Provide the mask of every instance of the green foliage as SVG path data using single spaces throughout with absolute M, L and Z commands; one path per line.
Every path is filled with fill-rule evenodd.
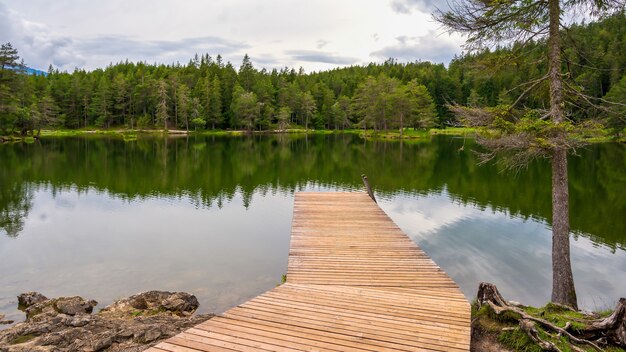
M 25 334 L 27 335 L 22 335 L 17 337 L 10 341 L 10 345 L 22 344 L 27 342 L 37 337 L 36 335 L 32 334 Z
M 446 106 L 452 102 L 478 107 L 510 106 L 526 88 L 522 83 L 542 76 L 547 66 L 543 53 L 546 43 L 542 38 L 504 47 L 474 51 L 454 58 L 448 67 L 428 62 L 399 63 L 394 60 L 307 74 L 286 68 L 279 70 L 257 70 L 247 54 L 238 70 L 218 55 L 215 59 L 202 54 L 197 65 L 193 59 L 188 65 L 153 65 L 142 63 L 123 62 L 89 72 L 78 69 L 70 73 L 51 69 L 48 76 L 27 76 L 19 70 L 8 70 L 6 66 L 20 67 L 18 52 L 7 42 L 0 49 L 0 135 L 32 133 L 32 129 L 56 127 L 75 128 L 135 126 L 143 115 L 151 116 L 152 124 L 158 128 L 184 128 L 192 119 L 203 118 L 208 129 L 236 129 L 265 130 L 281 124 L 329 129 L 372 128 L 379 130 L 399 130 L 400 126 L 424 129 L 454 124 L 455 117 Z M 567 32 L 564 57 L 570 85 L 594 98 L 622 102 L 625 96 L 626 56 L 626 15 L 617 13 L 600 21 L 573 25 Z M 607 114 L 602 110 L 585 107 L 578 100 L 569 112 L 575 122 L 599 118 L 606 123 L 614 135 L 623 135 L 624 123 L 623 106 L 603 103 L 597 103 L 618 114 Z M 254 93 L 260 110 L 252 121 L 239 121 L 234 100 L 243 93 Z M 542 83 L 516 103 L 516 108 L 538 109 L 548 105 L 547 85 Z M 278 118 L 282 107 L 292 110 L 289 118 L 279 123 Z M 44 105 L 53 107 L 42 114 L 41 104 L 43 99 L 49 99 Z M 41 116 L 28 116 L 25 108 L 36 114 Z M 523 25 L 534 26 L 539 18 Z M 515 1 L 511 10 L 523 2 Z
M 612 86 L 606 96 L 606 101 L 604 105 L 608 110 L 606 113 L 605 122 L 606 126 L 617 136 L 623 135 L 626 131 L 626 75 L 624 75 L 618 83 Z
M 195 129 L 195 130 L 204 129 L 206 125 L 206 120 L 205 120 L 201 118 L 194 118 L 191 122 Z
M 247 92 L 238 94 L 234 97 L 233 104 L 233 115 L 235 119 L 237 127 L 242 127 L 248 131 L 252 131 L 257 123 L 257 120 L 260 114 L 260 107 L 255 93 L 251 92 Z
M 277 126 L 278 130 L 282 131 L 286 129 L 287 128 L 292 114 L 292 110 L 288 107 L 281 107 L 278 112 L 277 119 Z
M 474 327 L 497 335 L 497 340 L 505 346 L 515 351 L 519 351 L 538 352 L 543 351 L 519 326 L 519 314 L 508 312 L 504 312 L 499 315 L 495 314 L 489 307 L 485 305 L 478 309 L 475 301 L 472 305 L 472 319 L 474 323 Z M 586 315 L 580 312 L 574 311 L 562 306 L 549 303 L 546 306 L 539 308 L 527 306 L 521 308 L 525 312 L 534 317 L 545 320 L 564 329 L 567 323 L 571 324 L 571 332 L 581 331 L 585 326 L 585 323 L 595 319 L 595 315 Z M 572 351 L 566 337 L 548 333 L 541 324 L 537 323 L 535 326 L 541 339 L 552 342 L 563 351 Z M 578 346 L 587 351 L 592 351 L 591 346 Z M 613 347 L 609 347 L 606 351 L 617 351 L 620 349 Z
M 522 331 L 518 328 L 507 331 L 502 332 L 498 337 L 498 341 L 507 347 L 511 348 L 515 351 L 526 352 L 541 352 L 544 350 L 535 344 L 526 333 Z
M 152 126 L 152 118 L 148 115 L 141 115 L 137 120 L 137 127 L 141 129 L 144 129 Z
M 164 80 L 160 80 L 157 86 L 158 102 L 156 109 L 156 126 L 167 130 L 169 121 L 168 104 L 169 99 L 168 92 L 168 85 Z

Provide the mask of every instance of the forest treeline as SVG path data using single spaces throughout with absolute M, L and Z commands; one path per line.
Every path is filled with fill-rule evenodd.
M 92 71 L 78 69 L 70 73 L 50 68 L 47 75 L 26 75 L 17 50 L 8 42 L 0 50 L 0 134 L 24 134 L 44 128 L 132 128 L 281 130 L 291 127 L 323 129 L 369 128 L 378 130 L 440 127 L 457 123 L 445 106 L 450 103 L 474 106 L 516 105 L 531 108 L 548 107 L 548 86 L 539 86 L 517 102 L 517 98 L 526 88 L 525 83 L 542 76 L 546 72 L 545 41 L 515 43 L 511 46 L 456 56 L 448 66 L 426 62 L 399 63 L 395 60 L 310 73 L 288 68 L 268 70 L 255 68 L 247 54 L 239 67 L 224 61 L 221 56 L 197 55 L 185 65 L 177 63 L 172 65 L 123 62 Z M 618 134 L 625 128 L 624 105 L 610 105 L 618 114 L 605 114 L 598 107 L 608 101 L 626 102 L 626 14 L 620 13 L 596 22 L 571 26 L 565 33 L 564 70 L 569 85 L 598 100 L 591 104 L 571 102 L 569 107 L 570 117 L 576 120 L 597 118 Z

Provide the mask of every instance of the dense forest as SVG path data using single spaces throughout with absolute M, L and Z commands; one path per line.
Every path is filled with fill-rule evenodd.
M 448 66 L 426 62 L 399 63 L 392 58 L 381 64 L 347 67 L 321 72 L 305 73 L 303 69 L 258 70 L 246 54 L 239 68 L 219 56 L 197 55 L 185 65 L 177 63 L 171 65 L 124 62 L 92 71 L 77 69 L 71 73 L 49 68 L 47 75 L 27 75 L 17 50 L 9 43 L 3 44 L 0 53 L 0 134 L 24 134 L 46 128 L 129 128 L 281 130 L 294 127 L 323 129 L 370 128 L 378 130 L 441 127 L 457 123 L 446 105 L 452 103 L 474 106 L 514 105 L 519 107 L 540 108 L 548 105 L 547 82 L 517 101 L 529 82 L 546 72 L 545 41 L 539 40 L 457 56 Z M 573 25 L 564 32 L 564 69 L 567 84 L 598 100 L 574 102 L 568 108 L 570 118 L 577 120 L 598 118 L 617 133 L 623 132 L 625 107 L 618 105 L 610 105 L 618 114 L 605 114 L 598 107 L 609 101 L 626 101 L 626 14 L 620 13 L 596 22 Z

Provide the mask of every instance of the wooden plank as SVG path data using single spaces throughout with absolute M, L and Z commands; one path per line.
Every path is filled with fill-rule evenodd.
M 282 285 L 149 349 L 154 352 L 229 351 L 351 351 L 355 352 L 372 351 L 469 351 L 470 335 L 470 309 L 467 300 L 454 282 L 364 193 L 335 192 L 331 193 L 297 193 L 295 197 L 286 284 Z

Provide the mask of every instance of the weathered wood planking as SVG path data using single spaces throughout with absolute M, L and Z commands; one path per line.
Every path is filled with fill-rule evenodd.
M 154 352 L 199 351 L 469 351 L 470 335 L 470 306 L 457 285 L 418 247 L 391 220 L 366 193 L 297 193 L 295 199 L 287 279 L 286 283 L 149 349 Z

